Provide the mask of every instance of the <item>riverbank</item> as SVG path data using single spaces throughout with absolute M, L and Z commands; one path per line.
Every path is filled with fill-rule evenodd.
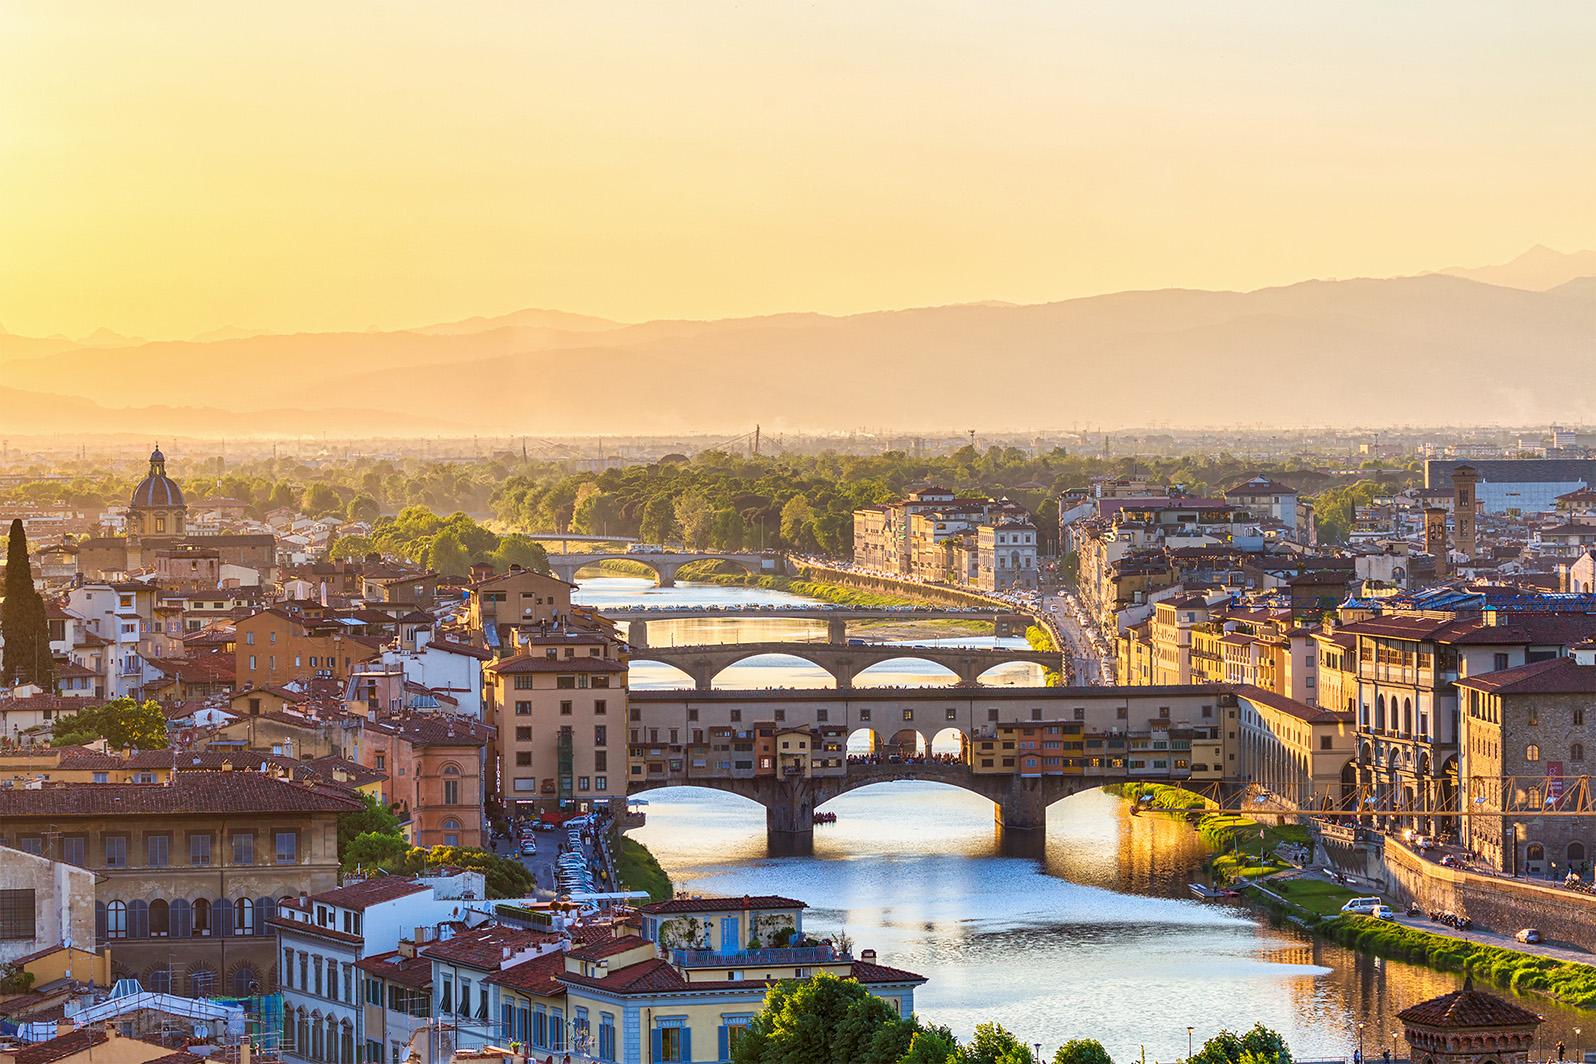
M 935 596 L 914 597 L 871 591 L 825 582 L 785 576 L 754 576 L 734 567 L 713 568 L 716 562 L 684 567 L 677 578 L 723 586 L 759 588 L 803 596 L 837 605 L 868 607 L 943 605 Z M 934 620 L 887 620 L 850 622 L 852 632 L 885 640 L 909 639 L 932 632 L 945 637 L 991 635 L 995 629 L 991 621 L 945 618 Z
M 615 853 L 618 874 L 624 889 L 647 891 L 651 902 L 668 901 L 674 895 L 674 887 L 670 879 L 657 860 L 644 844 L 622 833 L 619 837 L 619 845 Z
M 1111 789 L 1143 811 L 1162 812 L 1185 819 L 1214 854 L 1207 863 L 1216 883 L 1241 886 L 1242 896 L 1313 934 L 1362 952 L 1424 965 L 1442 971 L 1465 973 L 1519 993 L 1537 993 L 1583 1009 L 1596 1006 L 1596 966 L 1473 941 L 1371 917 L 1345 914 L 1340 909 L 1357 892 L 1301 871 L 1272 855 L 1280 843 L 1301 845 L 1310 842 L 1307 829 L 1297 825 L 1266 826 L 1245 816 L 1219 811 L 1214 803 L 1191 791 L 1163 784 L 1132 783 Z

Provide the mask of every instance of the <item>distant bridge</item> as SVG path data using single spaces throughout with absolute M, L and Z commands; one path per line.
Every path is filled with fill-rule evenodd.
M 789 619 L 826 621 L 829 640 L 834 643 L 845 643 L 848 622 L 871 620 L 921 621 L 926 620 L 976 620 L 993 622 L 999 634 L 1021 633 L 1034 622 L 1030 616 L 1020 611 L 993 607 L 953 607 L 931 606 L 863 607 L 806 603 L 784 604 L 743 604 L 732 607 L 696 605 L 597 607 L 605 617 L 628 626 L 627 641 L 635 648 L 648 647 L 648 624 L 653 621 L 704 619 Z
M 624 561 L 638 563 L 653 570 L 660 587 L 673 586 L 679 569 L 686 565 L 702 562 L 728 562 L 740 567 L 752 575 L 773 575 L 785 572 L 784 559 L 781 555 L 756 552 L 684 552 L 666 551 L 655 553 L 619 551 L 599 551 L 595 552 L 550 554 L 548 560 L 552 574 L 568 582 L 574 582 L 576 575 L 581 569 L 607 561 Z
M 634 651 L 631 661 L 657 661 L 677 668 L 692 677 L 698 690 L 711 690 L 714 678 L 726 668 L 753 657 L 776 654 L 797 657 L 816 665 L 831 675 L 839 688 L 851 688 L 858 674 L 872 666 L 889 660 L 908 659 L 942 665 L 955 673 L 960 684 L 975 685 L 982 674 L 997 666 L 1017 662 L 1032 663 L 1057 670 L 1061 663 L 1061 654 L 1022 648 L 984 648 L 933 646 L 911 646 L 882 643 L 860 644 L 802 642 L 773 642 L 700 645 L 652 648 Z

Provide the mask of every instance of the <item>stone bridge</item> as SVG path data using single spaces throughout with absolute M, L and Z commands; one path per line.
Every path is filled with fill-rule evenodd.
M 574 582 L 577 572 L 586 567 L 606 561 L 622 560 L 641 564 L 653 570 L 661 587 L 673 586 L 679 569 L 683 566 L 698 562 L 715 561 L 728 562 L 739 566 L 752 575 L 775 575 L 786 571 L 782 555 L 756 552 L 732 553 L 666 551 L 655 553 L 637 553 L 621 551 L 599 551 L 595 552 L 550 554 L 548 560 L 551 571 L 554 575 L 568 582 Z
M 1056 652 L 1044 652 L 1026 648 L 984 648 L 800 642 L 772 642 L 696 645 L 634 651 L 631 661 L 656 661 L 673 666 L 691 676 L 698 690 L 711 690 L 714 678 L 727 668 L 752 657 L 776 654 L 794 656 L 816 665 L 831 675 L 839 688 L 851 688 L 858 673 L 874 665 L 890 660 L 907 659 L 939 664 L 953 671 L 961 685 L 975 685 L 981 675 L 996 666 L 1016 662 L 1027 662 L 1058 670 L 1062 657 Z
M 950 607 L 928 606 L 865 607 L 797 603 L 753 605 L 719 608 L 711 606 L 600 607 L 604 617 L 627 625 L 627 642 L 634 648 L 649 647 L 648 624 L 655 621 L 714 619 L 788 619 L 826 621 L 829 642 L 841 644 L 846 641 L 849 621 L 887 620 L 893 621 L 960 620 L 992 621 L 997 635 L 1023 634 L 1035 620 L 1022 612 L 991 607 Z
M 1023 849 L 1027 838 L 1038 841 L 1045 832 L 1047 808 L 1061 799 L 1108 784 L 1126 781 L 1123 773 L 1111 776 L 1037 777 L 977 773 L 966 763 L 921 759 L 904 761 L 848 762 L 845 774 L 806 777 L 700 778 L 662 779 L 631 783 L 629 796 L 665 787 L 680 786 L 703 787 L 728 792 L 756 801 L 765 808 L 768 848 L 775 854 L 808 853 L 813 845 L 814 813 L 830 800 L 848 792 L 875 784 L 908 780 L 942 783 L 978 794 L 993 802 L 995 823 L 1006 837 L 1005 842 Z

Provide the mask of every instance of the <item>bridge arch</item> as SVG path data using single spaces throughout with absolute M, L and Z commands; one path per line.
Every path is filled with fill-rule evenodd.
M 954 686 L 962 682 L 959 673 L 946 665 L 928 659 L 910 652 L 877 661 L 854 673 L 852 685 L 858 687 L 945 686 Z M 916 672 L 907 672 L 905 665 L 917 666 Z M 912 678 L 913 683 L 906 683 L 906 676 Z
M 929 746 L 929 753 L 934 757 L 955 757 L 964 762 L 968 762 L 968 738 L 961 728 L 954 727 L 945 727 L 932 736 Z
M 749 652 L 716 669 L 708 675 L 709 686 L 737 689 L 753 689 L 775 687 L 833 688 L 844 686 L 838 676 L 810 657 L 784 650 L 779 652 L 761 651 L 758 644 L 746 644 Z M 748 682 L 750 678 L 739 673 L 756 672 L 752 679 L 758 681 L 757 671 L 779 668 L 790 668 L 807 666 L 802 675 L 783 678 L 794 682 L 770 683 Z
M 628 688 L 635 690 L 690 690 L 696 687 L 696 678 L 689 672 L 676 665 L 650 658 L 645 654 L 635 654 L 629 659 Z
M 568 567 L 568 576 L 563 577 L 573 583 L 577 582 L 580 576 L 586 573 L 589 577 L 604 576 L 628 576 L 634 574 L 618 573 L 601 568 L 603 562 L 620 561 L 634 563 L 648 570 L 658 586 L 669 586 L 659 565 L 649 560 L 650 556 L 616 553 L 608 555 L 589 555 L 581 564 Z
M 997 662 L 975 676 L 975 684 L 983 686 L 1043 686 L 1045 682 L 1046 670 L 1040 663 L 1019 659 L 1009 661 Z

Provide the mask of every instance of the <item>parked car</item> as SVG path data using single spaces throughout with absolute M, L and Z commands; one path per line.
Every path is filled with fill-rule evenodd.
M 537 853 L 537 847 L 535 841 L 529 840 L 522 843 L 520 849 L 521 856 L 535 856 Z
M 1342 912 L 1366 915 L 1372 915 L 1375 909 L 1384 907 L 1383 900 L 1379 897 L 1372 896 L 1370 897 L 1356 897 L 1346 902 L 1341 909 Z
M 1381 904 L 1375 906 L 1368 914 L 1378 919 L 1390 921 L 1396 919 L 1396 914 L 1394 910 L 1388 906 Z
M 1515 938 L 1518 942 L 1526 944 L 1538 944 L 1542 942 L 1542 936 L 1538 929 L 1534 928 L 1525 928 L 1520 930 L 1516 933 Z

